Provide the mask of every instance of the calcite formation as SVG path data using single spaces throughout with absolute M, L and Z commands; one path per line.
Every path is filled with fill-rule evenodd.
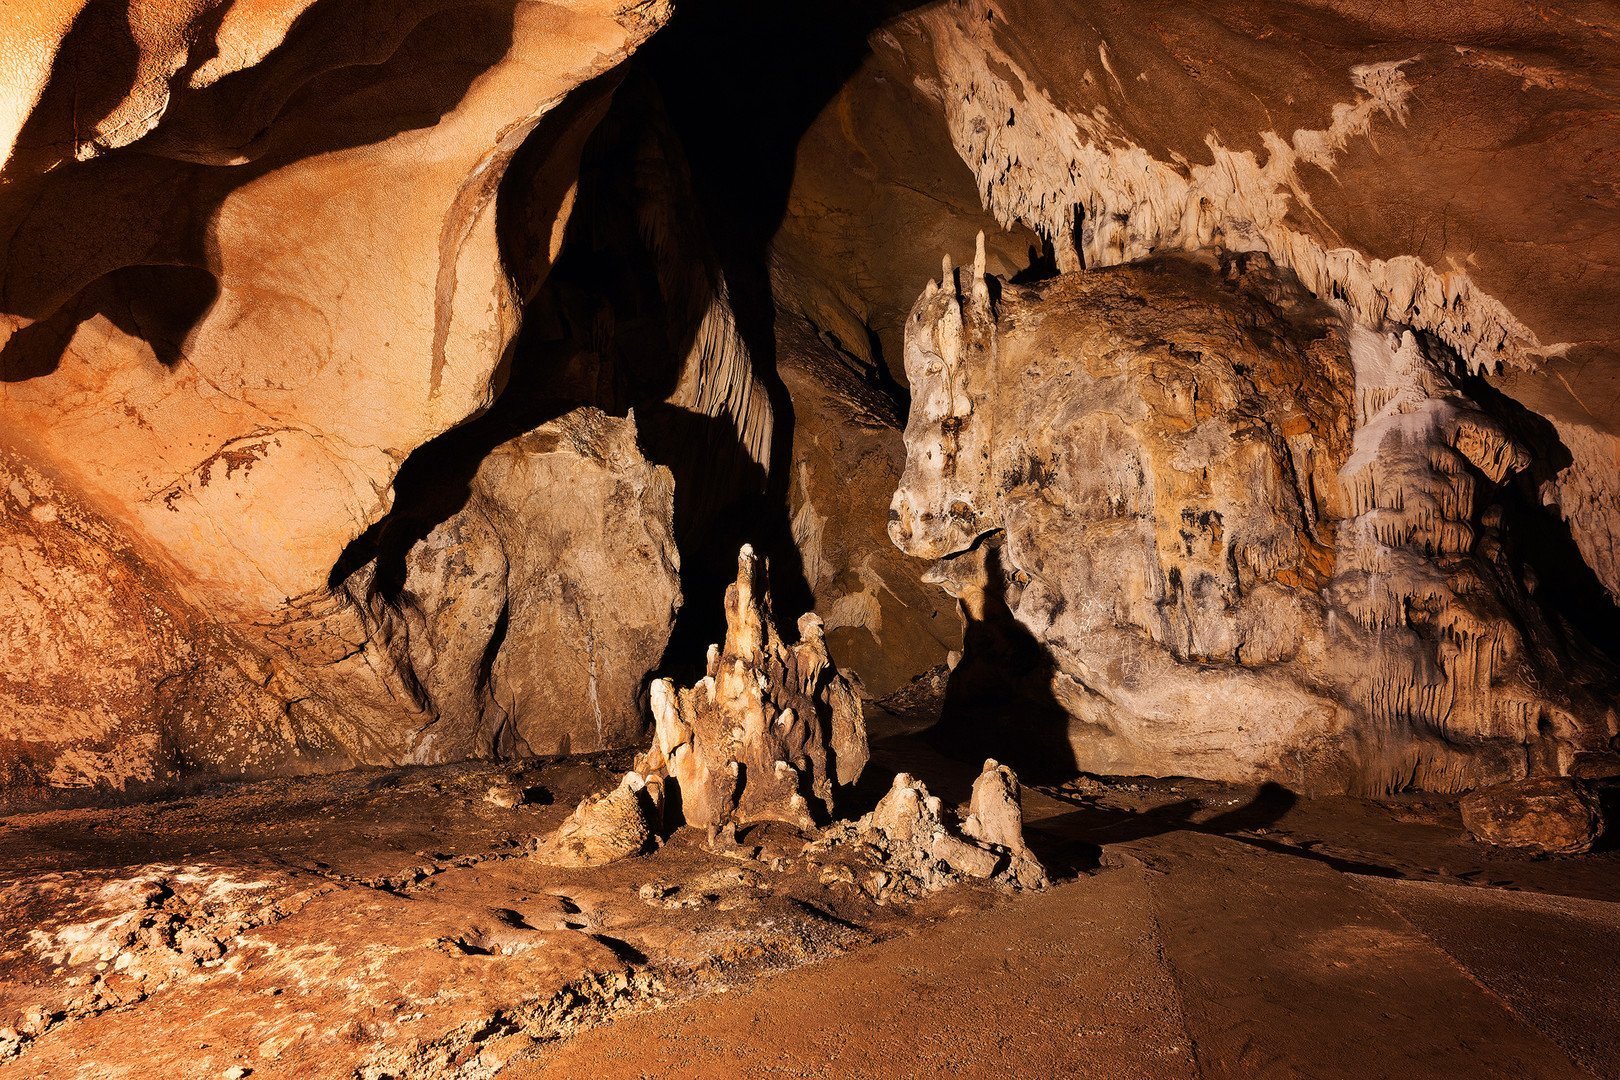
M 1613 703 L 1589 685 L 1578 651 L 1566 651 L 1522 583 L 1502 505 L 1504 485 L 1529 465 L 1529 454 L 1490 413 L 1466 396 L 1435 346 L 1406 330 L 1365 330 L 1316 300 L 1262 256 L 1221 256 L 1067 275 L 1022 287 L 985 278 L 982 249 L 976 266 L 927 287 L 908 326 L 906 360 L 913 391 L 906 472 L 894 498 L 890 535 L 904 551 L 945 561 L 934 575 L 963 599 L 969 655 L 952 675 L 953 723 L 964 734 L 1024 739 L 1088 771 L 1282 779 L 1299 787 L 1383 791 L 1412 786 L 1451 789 L 1569 767 L 1577 753 L 1602 749 L 1613 732 Z
M 653 823 L 658 821 L 662 810 L 656 791 L 639 774 L 632 772 L 625 775 L 616 787 L 586 797 L 555 832 L 541 839 L 536 846 L 535 857 L 547 865 L 561 867 L 593 867 L 615 862 L 641 853 L 653 838 Z
M 942 115 L 958 153 L 975 175 L 986 207 L 1002 221 L 1038 230 L 1063 268 L 1102 267 L 1210 245 L 1267 253 L 1321 299 L 1339 298 L 1362 325 L 1404 324 L 1434 337 L 1522 402 L 1554 420 L 1572 460 L 1553 490 L 1587 560 L 1615 593 L 1612 522 L 1620 511 L 1612 403 L 1620 352 L 1611 304 L 1617 261 L 1612 143 L 1601 120 L 1611 109 L 1616 51 L 1612 15 L 1593 7 L 1538 11 L 1503 3 L 1472 4 L 1461 18 L 1448 9 L 1342 0 L 1282 8 L 1225 0 L 1198 7 L 1161 3 L 1061 5 L 1039 0 L 971 0 L 920 8 L 879 36 L 879 49 L 904 56 Z
M 903 412 L 892 395 L 863 376 L 853 357 L 840 351 L 828 334 L 814 335 L 808 321 L 783 317 L 778 324 L 778 367 L 794 403 L 794 432 L 790 497 L 793 538 L 829 644 L 844 671 L 857 678 L 862 695 L 881 699 L 906 686 L 916 674 L 944 664 L 949 653 L 961 648 L 961 629 L 946 597 L 922 579 L 927 564 L 905 555 L 888 542 L 885 531 L 887 506 L 904 467 Z
M 798 620 L 799 641 L 789 646 L 778 634 L 753 550 L 745 546 L 738 556 L 737 580 L 725 591 L 727 630 L 724 644 L 709 648 L 706 676 L 692 688 L 677 688 L 671 679 L 652 683 L 653 745 L 638 762 L 638 773 L 664 780 L 670 805 L 678 807 L 679 821 L 703 830 L 776 820 L 810 830 L 832 816 L 837 788 L 855 783 L 867 763 L 868 746 L 861 702 L 829 656 L 819 616 L 808 612 Z
M 975 782 L 965 816 L 957 823 L 921 781 L 906 773 L 897 773 L 888 791 L 869 814 L 854 822 L 838 822 L 805 848 L 811 863 L 826 862 L 821 878 L 828 882 L 842 881 L 880 900 L 913 899 L 964 881 L 992 881 L 1011 888 L 1038 889 L 1048 884 L 1045 869 L 1027 846 L 1023 833 L 1018 782 L 1011 769 L 990 759 Z M 865 866 L 858 871 L 839 856 L 851 853 L 864 857 Z
M 779 637 L 754 551 L 745 545 L 738 555 L 737 579 L 725 592 L 727 632 L 724 644 L 709 648 L 706 676 L 693 688 L 680 689 L 668 678 L 652 683 L 653 743 L 614 789 L 589 796 L 558 830 L 538 842 L 536 857 L 555 866 L 598 866 L 640 853 L 652 838 L 685 825 L 707 831 L 712 841 L 722 832 L 733 837 L 738 827 L 772 820 L 812 832 L 834 815 L 837 790 L 855 783 L 867 763 L 868 747 L 861 701 L 828 654 L 819 618 L 808 612 L 798 622 L 800 641 L 790 646 Z

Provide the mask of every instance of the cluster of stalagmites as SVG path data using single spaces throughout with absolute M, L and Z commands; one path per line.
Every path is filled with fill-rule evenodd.
M 739 555 L 737 580 L 726 590 L 726 642 L 709 650 L 706 675 L 693 687 L 682 689 L 666 678 L 652 684 L 653 743 L 615 788 L 588 796 L 555 832 L 537 842 L 536 857 L 553 866 L 594 867 L 636 855 L 680 825 L 706 830 L 711 844 L 734 844 L 738 828 L 775 821 L 818 836 L 804 848 L 810 862 L 827 865 L 823 880 L 853 884 L 878 899 L 917 895 L 965 879 L 995 880 L 1024 889 L 1042 886 L 1046 873 L 1024 843 L 1018 781 L 1010 769 L 988 760 L 958 832 L 948 827 L 940 802 L 918 781 L 903 773 L 873 811 L 855 823 L 835 821 L 838 793 L 856 782 L 869 759 L 861 699 L 828 655 L 819 617 L 808 612 L 797 622 L 801 640 L 789 646 L 776 631 L 755 554 L 746 546 Z M 858 876 L 847 856 L 876 867 Z
M 838 822 L 805 849 L 812 863 L 822 864 L 821 880 L 828 885 L 843 883 L 880 901 L 916 897 L 965 880 L 999 881 L 1018 888 L 1037 889 L 1048 883 L 1045 869 L 1024 842 L 1018 782 L 1011 769 L 990 759 L 975 782 L 967 812 L 954 830 L 940 799 L 908 773 L 897 774 L 890 789 L 871 812 L 855 822 Z
M 952 676 L 955 724 L 969 735 L 996 728 L 1072 756 L 1083 770 L 1117 773 L 1187 774 L 1238 781 L 1279 778 L 1303 788 L 1382 792 L 1411 786 L 1449 790 L 1571 769 L 1582 756 L 1606 752 L 1615 717 L 1536 602 L 1504 540 L 1503 486 L 1531 463 L 1528 451 L 1462 390 L 1441 356 L 1408 329 L 1358 327 L 1264 257 L 1211 253 L 1062 276 L 1030 287 L 986 281 L 982 249 L 971 273 L 928 286 L 908 325 L 905 360 L 912 391 L 907 467 L 894 501 L 890 536 L 909 554 L 943 560 L 934 575 L 959 597 L 970 624 L 968 658 Z M 1008 722 L 1009 685 L 1022 682 L 1017 721 Z

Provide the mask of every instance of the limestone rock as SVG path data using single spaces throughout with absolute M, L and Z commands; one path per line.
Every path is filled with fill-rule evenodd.
M 591 867 L 609 864 L 641 853 L 652 839 L 653 830 L 649 815 L 650 798 L 646 779 L 631 771 L 611 790 L 587 796 L 554 833 L 540 840 L 536 847 L 535 858 L 547 865 L 561 867 Z
M 353 758 L 330 736 L 329 713 L 310 697 L 307 685 L 277 666 L 251 640 L 217 625 L 179 590 L 123 533 L 65 487 L 0 447 L 0 688 L 0 811 L 154 791 L 189 769 L 229 776 L 281 774 L 352 765 Z
M 1019 799 L 1020 785 L 1013 770 L 989 758 L 973 786 L 968 814 L 961 827 L 965 837 L 994 850 L 1005 851 L 1009 861 L 1005 871 L 1009 880 L 1023 888 L 1039 888 L 1047 882 L 1044 868 L 1028 847 L 1024 837 L 1022 811 Z
M 669 470 L 650 464 L 640 453 L 634 420 L 611 418 L 594 409 L 578 409 L 493 449 L 476 467 L 464 505 L 401 552 L 397 550 L 432 523 L 396 520 L 379 540 L 379 559 L 345 584 L 367 622 L 364 658 L 383 670 L 396 671 L 423 713 L 423 727 L 394 753 L 419 761 L 446 761 L 469 757 L 587 752 L 635 743 L 644 732 L 642 685 L 663 654 L 681 598 L 678 557 L 672 530 L 674 492 Z M 404 566 L 402 580 L 387 582 L 391 557 Z M 345 684 L 334 680 L 333 694 L 343 694 Z
M 1568 854 L 1588 851 L 1603 834 L 1604 822 L 1599 800 L 1582 781 L 1564 777 L 1540 777 L 1479 789 L 1462 798 L 1460 806 L 1464 824 L 1475 839 L 1488 844 L 1545 853 Z
M 1612 705 L 1579 649 L 1566 648 L 1516 557 L 1506 489 L 1532 460 L 1502 420 L 1468 396 L 1444 348 L 1405 330 L 1346 327 L 1342 311 L 1317 302 L 1263 257 L 1210 256 L 1070 274 L 1028 287 L 986 280 L 982 248 L 973 268 L 929 286 L 914 311 L 905 354 L 912 387 L 907 468 L 894 498 L 890 535 L 908 553 L 944 560 L 932 575 L 960 600 L 969 625 L 964 658 L 950 676 L 948 721 L 961 734 L 1018 743 L 1060 769 L 1281 781 L 1296 787 L 1379 792 L 1410 786 L 1455 790 L 1521 776 L 1535 763 L 1566 769 L 1576 753 L 1605 747 Z
M 651 686 L 654 744 L 637 764 L 643 774 L 668 780 L 683 823 L 707 830 L 774 819 L 809 830 L 832 814 L 836 787 L 855 783 L 866 763 L 868 752 L 861 702 L 828 655 L 820 620 L 811 612 L 799 618 L 799 642 L 789 646 L 778 636 L 754 552 L 745 545 L 738 557 L 737 579 L 725 592 L 727 631 L 724 645 L 709 648 L 707 676 L 691 689 L 677 689 L 671 680 L 660 679 Z
M 1018 783 L 1011 771 L 991 760 L 975 783 L 968 816 L 957 829 L 951 825 L 939 799 L 920 781 L 904 772 L 896 775 L 888 791 L 873 810 L 857 822 L 838 822 L 805 849 L 812 862 L 828 862 L 822 879 L 850 881 L 878 899 L 916 898 L 966 880 L 993 881 L 1016 888 L 1037 889 L 1047 885 L 1046 872 L 1025 844 L 1018 802 Z M 862 855 L 871 868 L 858 878 L 839 856 Z
M 0 442 L 106 527 L 119 559 L 141 568 L 114 588 L 174 600 L 191 613 L 163 630 L 152 658 L 114 663 L 118 689 L 57 699 L 37 662 L 3 662 L 0 693 L 36 702 L 8 717 L 0 766 L 56 800 L 191 773 L 235 775 L 428 760 L 508 745 L 629 740 L 618 683 L 555 731 L 539 724 L 496 739 L 488 710 L 435 711 L 410 671 L 396 669 L 358 611 L 331 594 L 335 571 L 358 539 L 396 507 L 395 479 L 415 451 L 491 408 L 504 388 L 524 303 L 544 283 L 568 219 L 581 148 L 611 96 L 614 69 L 669 16 L 668 5 L 569 0 L 547 5 L 362 4 L 133 3 L 115 13 L 72 0 L 10 12 L 0 33 L 0 236 Z M 588 682 L 578 662 L 553 689 L 542 666 L 510 640 L 504 710 L 529 713 Z M 441 682 L 476 682 L 491 623 L 487 591 L 461 605 L 475 629 L 466 642 L 440 643 Z M 70 665 L 94 672 L 149 620 L 117 625 L 98 614 L 63 627 L 79 638 Z M 103 560 L 75 590 L 92 609 L 109 586 Z M 50 573 L 80 574 L 98 564 L 92 556 L 53 564 Z M 621 653 L 615 677 L 641 679 Z M 452 676 L 449 652 L 471 665 Z
M 1584 558 L 1613 597 L 1620 595 L 1615 525 L 1620 509 L 1612 393 L 1620 368 L 1620 329 L 1607 298 L 1615 292 L 1620 234 L 1588 223 L 1615 219 L 1615 201 L 1591 197 L 1608 186 L 1610 143 L 1596 118 L 1608 114 L 1610 90 L 1589 72 L 1612 69 L 1617 58 L 1612 20 L 1566 10 L 1540 18 L 1513 4 L 1478 4 L 1460 21 L 1442 9 L 1337 0 L 1289 8 L 1224 0 L 1191 10 L 1138 5 L 1068 6 L 1037 0 L 971 0 L 919 8 L 873 40 L 882 62 L 923 73 L 915 83 L 932 94 L 961 160 L 974 174 L 985 206 L 1003 225 L 1036 230 L 1061 269 L 1098 268 L 1210 245 L 1268 254 L 1322 300 L 1342 300 L 1360 325 L 1405 324 L 1453 349 L 1471 369 L 1555 424 L 1566 455 L 1549 487 Z
M 504 809 L 513 809 L 523 805 L 527 801 L 525 791 L 521 785 L 514 783 L 503 783 L 491 786 L 485 793 L 485 801 L 491 805 Z
M 783 315 L 778 320 L 778 367 L 792 398 L 794 410 L 793 471 L 790 496 L 794 540 L 831 648 L 845 670 L 859 677 L 863 693 L 881 699 L 905 686 L 916 675 L 943 663 L 950 650 L 960 648 L 960 627 L 945 596 L 921 580 L 927 564 L 906 556 L 886 540 L 887 505 L 904 467 L 903 417 L 894 397 L 857 370 L 855 359 L 838 348 L 832 335 L 813 333 L 810 323 Z

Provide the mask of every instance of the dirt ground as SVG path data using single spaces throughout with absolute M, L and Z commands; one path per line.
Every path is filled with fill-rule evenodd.
M 139 807 L 18 815 L 0 822 L 0 1077 L 741 1077 L 1620 1076 L 1620 853 L 1540 859 L 1489 851 L 1466 838 L 1450 798 L 1303 799 L 1276 787 L 1249 789 L 1191 781 L 1082 780 L 1025 793 L 1029 837 L 1058 882 L 1040 894 L 957 886 L 914 905 L 878 904 L 803 862 L 791 830 L 762 826 L 714 849 L 688 830 L 646 857 L 595 870 L 552 870 L 527 857 L 527 845 L 623 764 L 603 759 L 534 765 L 516 776 L 535 801 L 513 809 L 486 802 L 484 792 L 515 774 L 495 765 L 405 769 L 239 785 Z M 924 740 L 897 730 L 877 744 L 867 798 L 899 767 L 920 776 L 949 803 L 963 801 L 977 766 L 940 756 Z

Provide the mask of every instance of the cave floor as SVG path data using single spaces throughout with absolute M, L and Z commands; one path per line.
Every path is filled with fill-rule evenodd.
M 797 861 L 798 835 L 763 826 L 716 850 L 687 830 L 647 857 L 589 871 L 546 868 L 525 856 L 526 845 L 626 763 L 612 757 L 532 765 L 515 778 L 536 792 L 536 803 L 508 809 L 483 798 L 513 770 L 489 765 L 384 770 L 237 785 L 141 806 L 17 815 L 0 822 L 0 1030 L 0 1076 L 167 1077 L 257 1076 L 792 1077 L 989 1076 L 1620 1076 L 1620 853 L 1537 859 L 1485 850 L 1462 834 L 1453 800 L 1315 798 L 1193 781 L 1082 781 L 1025 792 L 1029 837 L 1061 883 L 1037 895 L 959 886 L 912 906 L 878 904 Z M 923 740 L 900 731 L 878 742 L 873 777 L 909 769 L 949 802 L 963 800 L 976 768 L 935 754 Z

